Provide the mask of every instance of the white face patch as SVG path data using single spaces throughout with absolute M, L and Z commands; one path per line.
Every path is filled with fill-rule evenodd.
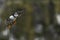
M 9 18 L 9 19 L 14 20 L 14 16 L 12 14 Z
M 56 17 L 58 25 L 59 23 L 60 25 L 60 14 L 57 14 Z

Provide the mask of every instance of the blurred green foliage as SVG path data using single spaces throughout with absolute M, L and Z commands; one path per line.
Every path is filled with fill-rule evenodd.
M 17 37 L 19 37 L 19 35 L 21 35 L 22 34 L 23 35 L 25 31 L 25 33 L 28 33 L 29 34 L 29 40 L 33 40 L 33 38 L 34 36 L 33 35 L 34 35 L 34 29 L 32 28 L 33 26 L 32 26 L 33 15 L 32 14 L 33 14 L 33 8 L 32 5 L 33 3 L 35 3 L 40 6 L 39 7 L 41 7 L 42 8 L 43 12 L 45 14 L 45 23 L 46 23 L 46 25 L 49 25 L 49 15 L 48 15 L 49 12 L 48 11 L 47 7 L 49 3 L 49 0 L 21 0 L 21 4 L 18 3 L 14 3 L 14 0 L 11 1 L 11 4 L 8 4 L 6 3 L 6 7 L 3 13 L 2 13 L 2 18 L 3 20 L 7 19 L 10 15 L 16 11 L 17 8 L 25 8 L 25 11 L 24 14 L 21 17 L 17 18 L 16 22 L 17 21 L 17 24 L 16 24 L 16 31 L 15 34 Z M 60 10 L 60 6 L 59 3 L 60 1 L 58 0 L 55 1 L 55 0 L 53 0 L 53 2 L 55 4 L 55 13 L 57 12 L 58 14 L 59 10 Z M 4 21 L 3 22 L 4 23 Z M 59 1 L 59 2 L 58 1 Z M 4 25 L 4 24 L 3 24 Z M 46 30 L 47 30 L 47 29 Z

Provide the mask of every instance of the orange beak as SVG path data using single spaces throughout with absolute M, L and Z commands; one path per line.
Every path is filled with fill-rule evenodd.
M 14 21 L 14 26 L 16 23 L 16 21 Z
M 15 26 L 16 22 L 16 18 L 13 23 Z
M 10 24 L 9 23 L 8 28 L 11 29 L 12 25 Z M 14 26 L 16 23 L 16 18 L 13 23 Z

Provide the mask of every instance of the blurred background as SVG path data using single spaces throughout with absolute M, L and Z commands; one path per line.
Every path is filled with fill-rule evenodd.
M 0 0 L 0 40 L 60 40 L 60 0 Z M 15 25 L 12 25 L 11 29 L 8 29 L 6 25 L 7 25 L 6 19 L 18 9 L 22 9 L 21 8 L 25 11 L 23 11 L 24 14 L 20 17 L 17 18 L 16 23 Z

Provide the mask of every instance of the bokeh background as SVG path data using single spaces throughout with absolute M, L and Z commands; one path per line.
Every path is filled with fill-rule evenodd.
M 58 14 L 60 17 L 60 15 L 59 12 L 60 14 L 60 0 L 0 0 L 0 40 L 60 40 L 60 23 L 59 25 L 57 21 L 56 14 L 58 17 Z M 3 32 L 6 28 L 7 27 L 6 24 L 5 20 L 18 9 L 22 9 L 21 8 L 25 11 L 23 12 L 24 14 L 20 17 L 18 17 L 16 21 L 16 25 L 13 25 L 13 26 L 9 32 L 10 33 L 6 36 L 3 35 L 2 37 L 2 30 Z M 58 21 L 59 19 L 60 18 L 59 16 Z M 4 35 L 6 33 L 5 31 Z

